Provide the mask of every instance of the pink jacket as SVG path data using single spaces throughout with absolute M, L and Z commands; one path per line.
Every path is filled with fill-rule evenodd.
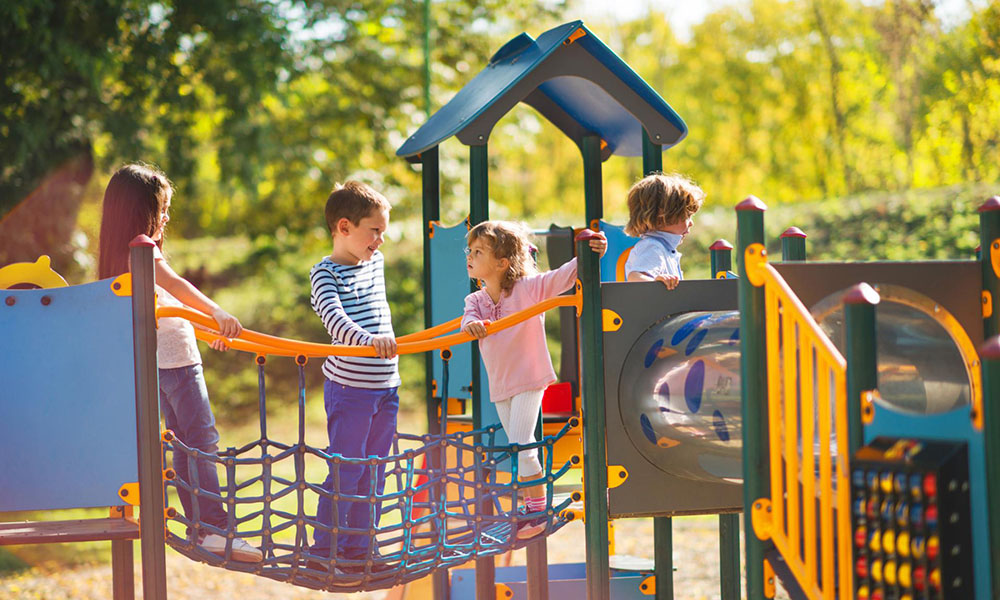
M 557 380 L 546 344 L 543 313 L 519 324 L 479 340 L 480 352 L 488 374 L 490 398 L 494 403 L 527 391 L 543 389 Z M 542 301 L 560 294 L 573 286 L 577 276 L 577 260 L 575 258 L 555 270 L 523 278 L 516 283 L 508 295 L 501 295 L 500 302 L 494 303 L 485 290 L 479 290 L 466 297 L 462 328 L 471 321 L 484 320 L 493 321 L 530 307 Z

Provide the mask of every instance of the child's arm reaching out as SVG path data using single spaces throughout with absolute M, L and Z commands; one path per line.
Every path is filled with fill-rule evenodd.
M 226 338 L 233 338 L 238 336 L 243 328 L 238 319 L 228 313 L 189 282 L 177 274 L 163 258 L 154 261 L 156 272 L 156 283 L 184 304 L 212 316 L 219 326 L 219 333 Z M 229 348 L 224 339 L 218 339 L 209 344 L 216 350 L 224 351 Z

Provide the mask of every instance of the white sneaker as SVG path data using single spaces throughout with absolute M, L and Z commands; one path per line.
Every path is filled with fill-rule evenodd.
M 263 558 L 262 551 L 253 546 L 241 538 L 234 538 L 232 541 L 232 547 L 231 556 L 233 560 L 240 562 L 261 562 Z M 221 535 L 210 533 L 203 536 L 199 542 L 199 546 L 212 553 L 221 556 L 225 556 L 226 551 L 227 539 Z

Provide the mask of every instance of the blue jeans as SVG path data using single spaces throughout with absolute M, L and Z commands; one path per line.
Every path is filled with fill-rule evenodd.
M 220 438 L 210 404 L 201 364 L 159 370 L 160 407 L 165 419 L 167 428 L 173 431 L 177 438 L 188 446 L 209 454 L 217 452 Z M 221 502 L 200 494 L 198 500 L 198 517 L 194 515 L 191 494 L 184 490 L 176 489 L 186 517 L 193 522 L 198 521 L 226 530 L 227 518 Z M 199 456 L 194 462 L 197 478 L 197 488 L 205 492 L 220 494 L 220 487 L 215 463 Z M 175 450 L 173 454 L 173 468 L 180 479 L 194 487 L 189 460 L 185 453 Z
M 327 380 L 324 387 L 324 395 L 329 441 L 327 452 L 353 458 L 384 457 L 388 455 L 395 432 L 399 400 L 396 388 L 380 389 L 355 388 Z M 354 501 L 341 499 L 336 502 L 338 535 L 336 540 L 337 556 L 353 559 L 362 559 L 371 554 L 371 546 L 374 539 L 367 531 L 378 525 L 381 509 L 381 502 Z M 367 497 L 371 495 L 372 466 L 358 464 L 330 463 L 328 476 L 322 487 L 328 492 Z M 330 555 L 331 533 L 321 528 L 316 528 L 311 553 L 324 557 Z M 334 503 L 329 495 L 322 494 L 318 500 L 317 521 L 332 528 Z M 376 494 L 383 494 L 385 480 L 385 464 L 380 462 L 375 471 Z M 364 530 L 364 534 L 346 534 L 341 530 L 345 527 Z M 339 489 L 334 489 L 334 474 L 339 465 Z

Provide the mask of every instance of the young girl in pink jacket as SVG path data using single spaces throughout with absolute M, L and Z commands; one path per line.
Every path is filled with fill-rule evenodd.
M 492 322 L 560 294 L 573 286 L 577 276 L 576 257 L 553 271 L 538 273 L 531 255 L 527 232 L 515 223 L 500 221 L 486 221 L 475 226 L 468 234 L 467 268 L 470 278 L 481 281 L 481 289 L 466 296 L 462 330 L 480 340 L 479 347 L 488 376 L 490 395 L 510 443 L 526 444 L 535 443 L 534 433 L 544 389 L 557 380 L 546 345 L 543 313 L 513 327 L 487 335 L 486 327 Z M 518 471 L 522 480 L 538 479 L 542 471 L 536 447 L 518 454 Z M 546 509 L 543 484 L 539 484 L 525 488 L 525 504 L 519 511 L 522 515 L 541 513 Z M 529 538 L 544 530 L 546 518 L 521 519 L 517 533 L 519 539 Z M 602 235 L 589 240 L 590 248 L 602 256 L 607 248 L 607 240 Z

